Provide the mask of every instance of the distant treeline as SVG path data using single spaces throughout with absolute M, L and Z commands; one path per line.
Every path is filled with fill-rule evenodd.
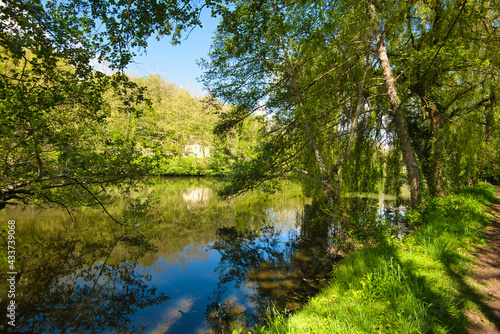
M 213 135 L 220 114 L 226 112 L 228 108 L 207 97 L 192 96 L 189 92 L 173 83 L 168 82 L 156 73 L 147 77 L 129 79 L 143 89 L 145 100 L 135 106 L 133 111 L 123 115 L 123 111 L 115 96 L 108 95 L 108 105 L 110 109 L 110 115 L 106 120 L 108 135 L 116 142 L 124 142 L 132 138 L 136 152 L 140 152 L 141 159 L 149 165 L 148 174 L 153 175 L 222 175 L 227 173 L 232 162 L 239 159 L 251 159 L 253 152 L 253 148 L 258 142 L 259 132 L 265 124 L 264 118 L 260 116 L 250 116 L 239 127 L 223 138 Z

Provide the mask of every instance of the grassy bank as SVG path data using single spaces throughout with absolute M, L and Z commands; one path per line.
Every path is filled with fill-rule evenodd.
M 204 159 L 192 157 L 155 157 L 151 156 L 149 157 L 142 157 L 142 163 L 150 165 L 149 175 L 162 176 L 220 176 L 227 172 L 228 166 L 219 160 L 212 158 L 206 158 Z
M 380 236 L 375 246 L 358 250 L 347 256 L 335 270 L 332 282 L 300 311 L 287 318 L 276 313 L 269 321 L 267 327 L 256 331 L 265 333 L 465 333 L 467 320 L 463 310 L 470 309 L 487 315 L 489 311 L 483 302 L 484 298 L 475 291 L 473 280 L 469 278 L 472 261 L 469 256 L 475 246 L 483 244 L 483 232 L 489 221 L 488 209 L 484 206 L 494 200 L 494 187 L 484 184 L 443 198 L 427 199 L 422 207 L 409 213 L 409 221 L 414 231 L 402 241 L 386 236 Z

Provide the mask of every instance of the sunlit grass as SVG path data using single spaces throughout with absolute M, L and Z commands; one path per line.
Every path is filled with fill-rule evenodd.
M 484 298 L 474 288 L 469 277 L 472 261 L 469 255 L 474 247 L 484 243 L 483 230 L 489 223 L 489 214 L 484 206 L 494 200 L 494 188 L 484 184 L 443 198 L 427 199 L 422 207 L 409 213 L 408 218 L 414 231 L 402 241 L 391 237 L 381 237 L 375 246 L 354 252 L 347 256 L 335 270 L 333 282 L 316 296 L 300 311 L 288 317 L 276 312 L 268 321 L 267 327 L 254 330 L 261 333 L 466 333 L 467 320 L 463 310 L 472 309 L 488 317 L 490 311 L 484 303 Z

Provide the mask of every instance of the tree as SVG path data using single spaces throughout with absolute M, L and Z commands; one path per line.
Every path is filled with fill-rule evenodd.
M 419 195 L 420 183 L 418 166 L 415 155 L 411 146 L 410 140 L 399 97 L 396 89 L 395 82 L 384 41 L 382 31 L 380 27 L 380 23 L 376 22 L 377 18 L 377 10 L 375 4 L 369 3 L 371 17 L 375 22 L 375 35 L 377 46 L 378 57 L 380 61 L 380 65 L 383 71 L 384 79 L 391 107 L 392 116 L 394 120 L 395 127 L 402 149 L 404 163 L 407 169 L 410 183 L 411 195 L 411 199 L 413 206 L 419 203 Z
M 141 117 L 135 125 L 135 131 L 141 134 L 143 139 L 140 144 L 143 148 L 165 156 L 181 156 L 190 139 L 195 138 L 198 144 L 207 147 L 211 145 L 213 140 L 212 130 L 216 117 L 214 108 L 207 103 L 201 98 L 191 96 L 186 90 L 166 81 L 158 75 L 151 75 L 146 78 L 132 79 L 136 84 L 145 89 L 145 93 L 150 99 L 149 104 L 144 102 L 140 107 L 142 111 Z
M 470 173 L 464 169 L 444 175 L 444 171 L 451 171 L 448 166 L 456 152 L 445 151 L 446 147 L 452 147 L 445 143 L 453 138 L 445 138 L 453 124 L 461 123 L 466 115 L 477 113 L 480 119 L 484 119 L 484 112 L 491 113 L 495 101 L 494 90 L 498 69 L 498 61 L 495 53 L 498 43 L 493 42 L 498 36 L 498 30 L 495 25 L 499 17 L 498 9 L 488 1 L 473 3 L 461 1 L 444 2 L 440 1 L 424 2 L 417 1 L 400 7 L 374 2 L 371 7 L 379 12 L 385 42 L 389 50 L 387 59 L 398 79 L 398 86 L 397 90 L 409 130 L 409 137 L 414 150 L 417 155 L 431 195 L 439 195 L 445 192 L 445 180 L 453 179 L 456 174 Z M 473 145 L 476 150 L 481 149 L 481 144 L 476 141 Z M 447 152 L 450 156 L 450 161 L 445 161 Z M 466 139 L 464 145 L 474 142 Z
M 139 103 L 144 100 L 143 91 L 120 72 L 109 76 L 94 70 L 91 64 L 93 59 L 108 61 L 112 68 L 121 70 L 131 61 L 133 54 L 130 47 L 145 47 L 147 38 L 156 30 L 160 34 L 173 34 L 175 41 L 185 26 L 199 24 L 195 9 L 188 3 L 175 5 L 162 2 L 139 2 L 121 1 L 110 3 L 98 1 L 40 2 L 39 1 L 2 1 L 0 15 L 0 54 L 2 61 L 0 68 L 0 109 L 2 116 L 0 123 L 1 132 L 0 210 L 6 206 L 29 202 L 61 205 L 68 209 L 73 205 L 102 205 L 106 197 L 105 188 L 112 183 L 123 185 L 125 180 L 131 180 L 145 172 L 129 122 L 122 131 L 124 136 L 115 136 L 102 132 L 113 108 L 115 113 L 123 113 L 130 120 L 140 113 Z M 97 20 L 104 26 L 104 30 L 96 30 Z M 149 15 L 153 10 L 158 12 L 154 15 Z
M 2 162 L 1 177 L 0 208 L 20 202 L 51 203 L 66 207 L 75 203 L 87 205 L 103 200 L 98 191 L 109 182 L 118 180 L 139 172 L 140 166 L 135 165 L 132 142 L 116 142 L 109 138 L 100 138 L 100 127 L 104 124 L 107 113 L 103 107 L 102 90 L 110 89 L 111 83 L 121 85 L 121 98 L 138 100 L 142 97 L 126 88 L 126 77 L 119 75 L 106 77 L 98 73 L 92 74 L 84 81 L 76 79 L 74 70 L 60 61 L 50 65 L 48 59 L 40 58 L 35 54 L 23 52 L 17 60 L 13 54 L 2 49 L 4 57 L 10 59 L 5 62 L 1 72 L 1 107 L 3 116 L 0 126 L 2 130 L 0 157 Z M 132 107 L 121 102 L 122 108 L 127 109 Z M 64 85 L 65 89 L 61 90 L 59 85 Z M 74 188 L 82 190 L 74 193 Z
M 355 33 L 350 21 L 342 24 L 339 18 L 345 14 L 351 14 L 349 6 L 339 8 L 339 12 L 329 11 L 329 5 L 318 1 L 312 5 L 281 2 L 272 2 L 258 6 L 251 2 L 239 1 L 234 7 L 223 12 L 212 54 L 212 63 L 205 62 L 204 66 L 208 69 L 204 77 L 205 84 L 215 97 L 235 107 L 224 115 L 216 131 L 223 133 L 257 110 L 264 111 L 273 120 L 269 123 L 267 138 L 255 159 L 243 163 L 233 177 L 233 187 L 228 188 L 225 194 L 236 193 L 267 180 L 292 173 L 306 176 L 319 186 L 334 216 L 340 201 L 340 186 L 339 171 L 342 165 L 350 156 L 359 122 L 370 114 L 368 103 L 369 73 L 372 69 L 373 58 L 370 52 L 370 29 L 363 29 Z M 333 19 L 330 15 L 338 15 L 338 26 L 329 23 Z M 304 170 L 302 161 L 315 161 Z M 336 137 L 335 144 L 326 140 Z
M 453 144 L 460 129 L 472 129 L 463 123 L 472 121 L 468 115 L 479 115 L 483 132 L 489 134 L 497 111 L 495 93 L 497 85 L 498 60 L 497 56 L 499 11 L 490 1 L 471 4 L 467 2 L 416 1 L 402 4 L 373 2 L 357 3 L 348 1 L 301 3 L 278 1 L 258 4 L 238 0 L 234 6 L 223 11 L 212 53 L 212 63 L 206 63 L 205 85 L 216 97 L 236 107 L 226 115 L 217 130 L 229 129 L 256 110 L 264 110 L 274 119 L 269 126 L 268 140 L 255 160 L 242 165 L 233 179 L 233 188 L 226 193 L 249 188 L 265 180 L 292 173 L 301 173 L 315 180 L 316 188 L 320 186 L 332 209 L 338 197 L 341 177 L 352 164 L 344 162 L 364 154 L 368 156 L 372 146 L 360 143 L 381 143 L 381 137 L 392 138 L 393 148 L 400 148 L 410 184 L 413 206 L 420 201 L 420 174 L 424 174 L 431 196 L 443 193 L 444 178 L 451 179 L 456 175 L 477 177 L 479 168 L 464 168 L 464 162 L 456 163 L 458 154 L 471 163 L 490 161 L 483 149 L 493 144 L 491 136 L 483 136 L 491 142 L 463 140 L 459 151 Z M 473 147 L 483 153 L 475 157 Z M 373 173 L 368 173 L 362 178 L 373 177 Z

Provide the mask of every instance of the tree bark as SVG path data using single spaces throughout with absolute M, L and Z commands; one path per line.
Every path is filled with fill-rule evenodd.
M 397 92 L 394 77 L 390 65 L 379 22 L 376 22 L 377 26 L 375 30 L 375 35 L 378 47 L 378 56 L 380 60 L 383 71 L 385 83 L 389 97 L 393 119 L 396 127 L 396 131 L 401 144 L 404 163 L 408 173 L 410 185 L 411 197 L 411 201 L 412 205 L 417 205 L 419 201 L 420 182 L 418 164 L 411 146 L 410 139 L 403 114 L 401 108 L 401 104 Z M 377 11 L 374 3 L 369 3 L 372 20 L 377 21 Z
M 441 178 L 442 174 L 441 169 L 443 150 L 442 137 L 443 118 L 441 112 L 435 104 L 431 104 L 433 105 L 428 106 L 431 120 L 432 147 L 431 154 L 431 161 L 430 163 L 431 171 L 430 179 L 428 179 L 429 191 L 432 196 L 444 196 L 444 190 Z

